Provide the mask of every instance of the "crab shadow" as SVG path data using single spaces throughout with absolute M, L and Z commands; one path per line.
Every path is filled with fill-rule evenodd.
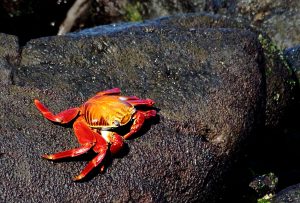
M 130 146 L 129 148 L 130 142 L 134 142 L 134 139 L 142 137 L 145 134 L 151 129 L 151 126 L 158 124 L 160 121 L 160 117 L 161 116 L 157 115 L 154 117 L 146 120 L 141 129 L 137 132 L 131 137 L 127 140 L 124 140 L 124 144 L 122 148 L 117 154 L 113 155 L 109 152 L 109 148 L 106 155 L 103 161 L 89 173 L 87 175 L 84 179 L 75 182 L 86 182 L 92 179 L 101 173 L 102 174 L 106 173 L 107 169 L 111 167 L 112 164 L 114 159 L 121 159 L 126 156 L 130 153 Z M 52 161 L 53 163 L 72 162 L 82 161 L 87 162 L 86 164 L 92 160 L 97 154 L 91 149 L 86 153 L 76 157 L 70 157 Z M 117 133 L 121 135 L 121 136 L 129 132 L 133 122 L 130 122 L 129 124 L 121 127 L 114 131 Z M 66 128 L 72 128 L 73 124 L 73 122 L 71 123 L 65 124 L 63 125 L 55 123 L 54 124 L 62 126 Z M 157 108 L 152 108 L 155 109 L 158 113 L 159 109 Z M 104 170 L 100 169 L 104 166 Z

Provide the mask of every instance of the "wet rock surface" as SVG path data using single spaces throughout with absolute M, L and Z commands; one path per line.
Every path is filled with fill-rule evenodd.
M 243 29 L 248 30 L 257 34 L 257 38 L 262 47 L 262 54 L 258 60 L 266 69 L 262 76 L 265 77 L 266 89 L 265 91 L 267 96 L 265 101 L 266 103 L 266 112 L 265 125 L 271 128 L 276 128 L 282 120 L 284 115 L 287 110 L 287 107 L 291 106 L 294 101 L 290 98 L 294 97 L 297 87 L 293 73 L 293 71 L 285 59 L 282 52 L 267 35 L 261 34 L 255 29 L 246 25 L 244 21 L 239 21 L 223 16 L 199 13 L 197 14 L 186 14 L 160 18 L 154 21 L 147 21 L 143 23 L 126 23 L 117 25 L 108 25 L 85 30 L 69 35 L 82 36 L 80 37 L 88 36 L 92 36 L 96 33 L 110 34 L 112 31 L 116 32 L 133 27 L 137 28 L 142 26 L 145 33 L 156 33 L 160 34 L 160 30 L 156 29 L 158 24 L 161 29 L 168 28 L 171 24 L 174 30 L 188 30 L 192 36 L 194 29 L 203 27 L 208 28 L 222 28 Z
M 265 125 L 269 128 L 277 128 L 282 122 L 287 111 L 289 107 L 293 106 L 295 102 L 295 95 L 297 95 L 298 85 L 295 81 L 297 80 L 292 69 L 285 58 L 283 52 L 266 36 L 259 34 L 259 40 L 262 45 L 264 52 L 264 62 L 265 67 L 266 89 L 267 96 L 266 103 L 266 116 Z
M 296 184 L 284 189 L 274 196 L 271 200 L 272 203 L 286 203 L 284 202 L 296 203 L 300 201 L 300 184 Z
M 300 38 L 299 33 L 300 22 L 299 11 L 300 9 L 298 0 L 290 0 L 286 1 L 276 0 L 241 0 L 235 1 L 213 0 L 187 0 L 183 1 L 175 0 L 144 0 L 140 1 L 118 0 L 111 1 L 107 0 L 103 1 L 91 1 L 90 7 L 77 21 L 72 30 L 78 30 L 84 28 L 105 24 L 128 21 L 139 21 L 183 13 L 191 13 L 204 12 L 236 17 L 247 20 L 247 24 L 253 26 L 262 31 L 267 33 L 276 44 L 281 48 L 289 48 L 298 45 Z M 0 3 L 0 31 L 20 36 L 21 41 L 26 41 L 32 38 L 56 34 L 68 11 L 74 3 L 74 0 L 56 1 L 47 0 L 42 2 L 35 0 L 22 1 L 24 0 L 7 1 L 7 0 Z
M 286 49 L 284 53 L 288 63 L 295 73 L 297 78 L 298 83 L 299 85 L 300 79 L 300 46 L 295 46 L 297 47 L 291 47 L 293 48 Z
M 13 74 L 13 81 L 1 84 L 0 134 L 0 179 L 0 187 L 4 189 L 1 195 L 2 201 L 19 201 L 23 200 L 61 202 L 61 201 L 118 202 L 136 201 L 141 202 L 191 202 L 195 201 L 212 202 L 219 198 L 223 177 L 246 141 L 264 122 L 267 99 L 264 60 L 265 55 L 256 33 L 246 30 L 214 25 L 214 18 L 189 16 L 168 18 L 144 24 L 135 24 L 111 28 L 107 27 L 99 32 L 99 28 L 61 37 L 48 37 L 31 40 L 21 49 L 19 58 L 14 65 L 7 63 Z M 95 93 L 113 87 L 120 87 L 125 95 L 132 95 L 155 100 L 160 116 L 146 123 L 143 129 L 134 139 L 127 141 L 127 145 L 117 158 L 106 160 L 108 166 L 103 174 L 98 173 L 98 167 L 86 182 L 76 183 L 72 181 L 72 176 L 77 175 L 86 164 L 95 155 L 91 153 L 77 158 L 52 163 L 41 158 L 42 154 L 60 151 L 78 146 L 70 126 L 55 125 L 42 117 L 33 105 L 33 99 L 38 98 L 55 112 L 79 105 Z M 1 35 L 0 44 L 7 40 L 8 35 Z M 14 44 L 10 50 L 14 53 L 20 53 Z M 207 21 L 207 28 L 203 27 Z
M 237 1 L 208 0 L 206 3 L 206 11 L 213 11 L 214 13 L 223 14 L 229 16 L 234 16 L 249 20 L 249 24 L 250 24 L 260 30 L 267 33 L 277 45 L 281 48 L 287 48 L 295 46 L 299 44 L 299 18 L 299 2 L 296 0 L 283 1 L 277 0 L 272 1 L 266 0 L 241 0 Z
M 19 48 L 18 40 L 16 36 L 8 35 L 0 33 L 0 38 L 2 39 L 0 43 L 0 84 L 2 85 L 13 84 L 14 76 L 14 68 L 19 62 Z

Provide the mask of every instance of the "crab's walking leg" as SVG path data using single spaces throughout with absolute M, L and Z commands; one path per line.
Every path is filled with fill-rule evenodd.
M 106 154 L 108 146 L 106 141 L 103 137 L 98 135 L 97 137 L 96 135 L 96 143 L 93 149 L 98 155 L 89 162 L 87 166 L 83 169 L 79 175 L 73 178 L 75 179 L 72 180 L 77 181 L 83 179 L 89 172 L 100 164 L 103 160 Z
M 55 160 L 68 157 L 73 157 L 78 156 L 87 152 L 94 144 L 90 143 L 87 143 L 87 144 L 80 146 L 80 147 L 69 150 L 64 151 L 49 155 L 45 154 L 46 155 L 42 155 L 43 158 L 51 160 Z
M 128 101 L 127 99 L 127 102 L 135 106 L 141 106 L 141 105 L 150 107 L 154 105 L 155 102 L 153 100 L 149 99 L 146 99 L 142 100 L 144 99 L 139 99 L 133 100 L 129 99 Z
M 120 94 L 120 92 L 121 92 L 119 88 L 114 88 L 112 89 L 111 89 L 99 92 L 95 95 L 97 95 L 101 96 L 105 95 Z
M 43 105 L 40 101 L 36 100 L 34 100 L 34 102 L 38 110 L 42 113 L 44 117 L 51 121 L 63 124 L 67 123 L 74 119 L 78 114 L 79 112 L 79 108 L 71 108 L 61 112 L 55 115 L 51 112 L 49 111 L 47 107 Z
M 49 155 L 43 155 L 42 157 L 47 159 L 54 160 L 55 160 L 68 157 L 73 157 L 78 156 L 85 153 L 95 145 L 97 133 L 90 129 L 88 125 L 87 125 L 82 117 L 80 117 L 74 122 L 73 126 L 75 134 L 81 146 L 77 148 Z
M 136 112 L 133 117 L 134 121 L 132 127 L 131 125 L 130 131 L 126 134 L 124 135 L 124 139 L 128 139 L 129 138 L 135 133 L 140 130 L 145 120 L 156 116 L 156 111 L 154 110 L 150 110 L 145 112 L 139 111 Z

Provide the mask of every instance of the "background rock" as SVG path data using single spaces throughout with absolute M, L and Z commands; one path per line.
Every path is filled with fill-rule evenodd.
M 265 125 L 269 128 L 278 128 L 283 120 L 287 112 L 289 107 L 293 106 L 295 102 L 295 97 L 297 94 L 298 84 L 296 84 L 296 80 L 294 72 L 290 66 L 287 62 L 282 51 L 278 49 L 276 45 L 267 37 L 261 34 L 260 33 L 259 39 L 264 51 L 265 74 L 266 82 L 267 101 L 266 108 L 266 116 Z
M 23 47 L 21 57 L 15 72 L 14 85 L 4 85 L 0 86 L 1 98 L 0 121 L 1 125 L 0 148 L 1 186 L 4 190 L 1 195 L 2 201 L 17 201 L 28 199 L 35 201 L 45 200 L 54 202 L 69 201 L 109 201 L 126 202 L 130 201 L 149 202 L 191 202 L 195 201 L 210 202 L 216 201 L 221 191 L 222 180 L 248 138 L 262 125 L 266 106 L 266 96 L 264 76 L 263 53 L 256 34 L 247 30 L 223 28 L 205 28 L 196 26 L 198 20 L 201 26 L 201 20 L 208 17 L 187 16 L 176 20 L 179 24 L 172 26 L 173 18 L 155 21 L 145 25 L 133 24 L 105 30 L 101 33 L 97 29 L 77 34 L 72 34 L 62 37 L 49 37 L 32 40 Z M 107 160 L 108 167 L 104 174 L 99 174 L 96 169 L 88 181 L 81 183 L 72 182 L 71 177 L 77 174 L 94 154 L 89 154 L 80 158 L 53 163 L 40 158 L 41 154 L 59 151 L 77 146 L 72 130 L 46 121 L 33 106 L 33 99 L 38 98 L 55 112 L 74 106 L 78 106 L 96 92 L 113 87 L 120 87 L 124 94 L 153 98 L 160 110 L 158 118 L 147 123 L 136 139 L 128 140 L 128 145 L 119 156 L 111 161 Z
M 286 202 L 295 203 L 300 201 L 299 190 L 300 183 L 295 185 L 291 186 L 281 191 L 277 194 L 271 200 L 272 203 L 282 203 Z
M 95 1 L 91 1 L 91 7 L 77 20 L 77 24 L 73 27 L 73 31 L 94 26 L 119 22 L 130 21 L 140 21 L 165 16 L 186 13 L 191 13 L 204 12 L 229 16 L 246 20 L 248 25 L 250 25 L 261 31 L 266 32 L 277 45 L 280 49 L 293 47 L 298 45 L 300 41 L 299 30 L 300 27 L 299 6 L 298 0 L 290 0 L 286 1 L 276 0 L 240 0 L 236 1 L 212 0 L 187 0 L 183 1 L 175 0 L 119 0 L 109 1 L 111 0 Z M 31 0 L 25 1 L 21 0 L 9 1 L 5 0 L 0 3 L 0 32 L 8 33 L 18 35 L 23 43 L 35 37 L 54 35 L 58 32 L 58 28 L 65 18 L 68 11 L 75 1 L 74 0 L 56 1 L 47 0 L 43 1 Z
M 13 84 L 14 80 L 14 71 L 15 67 L 19 62 L 19 47 L 18 40 L 16 36 L 8 35 L 0 33 L 0 38 L 2 39 L 0 42 L 0 85 Z
M 295 73 L 297 78 L 298 85 L 299 85 L 300 79 L 300 46 L 296 46 L 285 50 L 285 56 L 288 63 Z
M 267 33 L 271 38 L 281 49 L 291 47 L 298 45 L 300 40 L 299 31 L 299 25 L 300 21 L 299 14 L 299 4 L 297 0 L 292 0 L 284 1 L 276 0 L 272 1 L 266 0 L 243 0 L 233 1 L 211 0 L 207 0 L 206 3 L 207 7 L 206 11 L 213 11 L 214 13 L 223 14 L 229 16 L 237 16 L 249 20 L 249 24 L 250 24 L 260 30 Z

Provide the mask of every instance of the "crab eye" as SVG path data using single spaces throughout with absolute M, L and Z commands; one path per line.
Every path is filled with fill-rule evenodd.
M 112 123 L 116 126 L 120 126 L 120 122 L 116 120 Z

